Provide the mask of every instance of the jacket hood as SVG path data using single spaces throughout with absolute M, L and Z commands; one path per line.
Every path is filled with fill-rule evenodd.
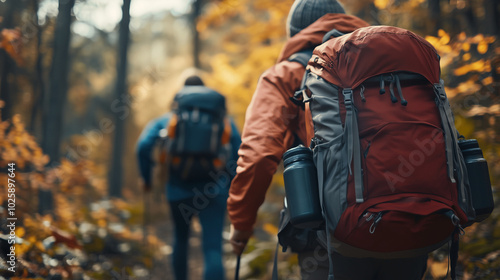
M 344 33 L 349 33 L 359 28 L 369 26 L 369 24 L 360 18 L 351 15 L 341 14 L 327 14 L 322 17 L 289 39 L 282 50 L 278 59 L 278 63 L 289 58 L 292 54 L 305 49 L 312 49 L 321 44 L 325 34 L 333 29 L 336 29 Z

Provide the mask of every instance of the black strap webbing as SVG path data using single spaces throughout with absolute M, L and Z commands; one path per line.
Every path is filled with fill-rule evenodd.
M 241 255 L 238 255 L 237 257 L 237 261 L 235 271 L 235 278 L 233 279 L 238 280 L 239 280 L 239 275 L 240 265 L 241 259 Z

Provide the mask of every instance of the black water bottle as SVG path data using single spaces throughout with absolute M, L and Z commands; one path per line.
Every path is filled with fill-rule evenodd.
M 459 140 L 458 143 L 463 155 L 466 164 L 470 187 L 472 200 L 476 215 L 475 222 L 481 222 L 489 216 L 493 210 L 494 204 L 492 191 L 487 163 L 484 157 L 476 139 L 468 139 L 466 140 Z
M 283 155 L 284 167 L 284 180 L 287 206 L 290 212 L 290 220 L 293 225 L 298 228 L 307 228 L 312 229 L 317 228 L 322 224 L 323 220 L 319 199 L 319 195 L 316 168 L 313 161 L 311 149 L 305 147 L 301 145 L 290 149 Z

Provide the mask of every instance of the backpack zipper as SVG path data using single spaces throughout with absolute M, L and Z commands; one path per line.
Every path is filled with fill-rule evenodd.
M 394 89 L 395 79 L 394 74 L 391 73 L 390 76 L 390 81 L 389 88 L 391 101 L 392 103 L 396 103 L 398 101 L 396 97 L 395 98 Z
M 378 212 L 374 219 L 373 223 L 372 224 L 369 229 L 370 234 L 372 234 L 374 233 L 376 228 L 378 224 L 381 220 L 384 213 L 385 212 Z M 371 221 L 371 219 L 373 215 L 372 213 L 372 216 L 369 217 Z
M 405 99 L 403 95 L 400 81 L 399 76 L 398 74 L 395 74 L 395 80 L 398 92 L 400 99 L 401 105 L 406 106 L 407 106 L 408 103 Z
M 364 96 L 365 87 L 362 83 L 361 85 L 361 88 L 359 93 L 361 98 L 362 102 L 366 102 L 365 95 Z
M 374 214 L 370 212 L 367 212 L 362 216 L 365 217 L 365 222 L 367 222 L 371 220 L 374 216 Z

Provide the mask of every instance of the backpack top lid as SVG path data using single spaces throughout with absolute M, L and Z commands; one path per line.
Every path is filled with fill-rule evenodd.
M 382 74 L 398 71 L 406 71 L 420 74 L 432 83 L 439 83 L 440 75 L 439 55 L 433 46 L 423 38 L 410 31 L 401 28 L 388 26 L 371 26 L 360 28 L 349 34 L 328 41 L 319 46 L 314 50 L 313 55 L 309 62 L 309 69 L 329 82 L 344 88 L 355 88 L 367 79 Z
M 214 90 L 204 86 L 184 86 L 176 95 L 174 99 L 175 109 L 180 110 L 190 110 L 194 108 L 197 108 L 201 110 L 213 112 L 218 112 L 222 115 L 224 115 L 226 111 L 225 97 L 219 93 Z

